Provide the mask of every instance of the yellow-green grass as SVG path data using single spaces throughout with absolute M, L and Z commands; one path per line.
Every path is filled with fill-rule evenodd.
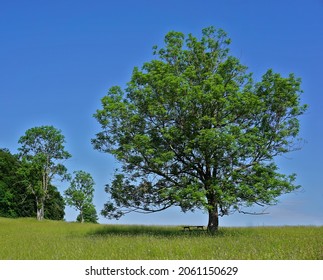
M 296 227 L 257 227 L 235 228 L 221 228 L 217 234 L 211 235 L 206 232 L 197 231 L 193 232 L 184 232 L 180 226 L 130 226 L 69 223 L 60 221 L 46 221 L 39 222 L 34 219 L 12 219 L 0 218 L 0 259 L 5 260 L 83 260 L 91 259 L 98 260 L 112 259 L 117 260 L 149 260 L 166 259 L 170 260 L 191 259 L 237 259 L 246 260 L 253 259 L 288 260 L 323 259 L 323 227 L 300 226 Z

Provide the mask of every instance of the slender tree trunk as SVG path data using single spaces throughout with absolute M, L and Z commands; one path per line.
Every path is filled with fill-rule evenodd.
M 43 220 L 44 218 L 44 201 L 42 201 L 41 208 L 41 219 L 39 220 Z
M 215 206 L 208 210 L 209 217 L 208 224 L 208 231 L 212 233 L 216 232 L 218 229 L 219 221 L 218 210 L 218 206 L 216 203 Z
M 49 158 L 47 155 L 47 162 L 45 172 L 43 174 L 43 182 L 42 184 L 43 194 L 40 199 L 41 201 L 41 208 L 40 213 L 41 211 L 41 216 L 39 220 L 43 220 L 44 218 L 44 206 L 47 195 L 49 182 L 49 175 L 50 169 L 48 168 L 49 164 Z
M 40 198 L 42 199 L 36 198 L 37 218 L 38 221 L 40 221 L 44 219 L 44 199 Z
M 84 223 L 83 209 L 82 211 L 81 209 L 80 214 L 80 222 L 83 223 Z

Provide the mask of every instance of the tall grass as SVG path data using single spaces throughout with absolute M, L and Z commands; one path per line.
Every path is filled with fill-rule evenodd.
M 113 259 L 117 260 L 130 259 L 169 259 L 173 260 L 186 259 L 283 259 L 323 259 L 323 227 L 269 227 L 247 228 L 221 228 L 217 234 L 213 235 L 201 231 L 191 232 L 183 232 L 180 227 L 152 226 L 133 226 L 82 224 L 53 221 L 46 221 L 39 222 L 33 219 L 10 219 L 0 218 L 0 259 L 5 260 L 9 259 L 18 260 L 24 259 L 35 260 L 47 259 L 51 260 L 62 259 Z

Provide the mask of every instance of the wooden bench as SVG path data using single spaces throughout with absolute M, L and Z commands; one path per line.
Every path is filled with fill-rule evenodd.
M 183 231 L 199 230 L 205 231 L 204 230 L 204 226 L 183 226 Z

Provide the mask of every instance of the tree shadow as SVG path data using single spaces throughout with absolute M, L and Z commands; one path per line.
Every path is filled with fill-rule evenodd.
M 94 236 L 149 236 L 172 237 L 185 237 L 190 236 L 194 237 L 205 236 L 221 236 L 225 233 L 221 230 L 217 231 L 216 233 L 212 234 L 206 230 L 195 229 L 189 230 L 184 230 L 182 226 L 157 226 L 135 225 L 106 225 L 90 232 L 89 235 Z

